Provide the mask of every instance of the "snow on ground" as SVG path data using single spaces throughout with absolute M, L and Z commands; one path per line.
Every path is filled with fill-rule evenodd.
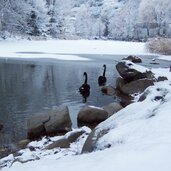
M 63 136 L 47 137 L 43 137 L 42 140 L 37 141 L 33 141 L 28 144 L 26 149 L 23 149 L 18 152 L 17 155 L 10 154 L 10 155 L 1 159 L 0 160 L 0 169 L 6 167 L 7 171 L 13 164 L 14 163 L 26 163 L 31 161 L 42 160 L 50 158 L 50 159 L 54 159 L 56 160 L 66 156 L 71 156 L 80 154 L 81 152 L 82 147 L 88 135 L 91 131 L 90 128 L 86 127 L 82 127 L 82 128 L 73 129 L 73 130 L 67 133 Z M 79 132 L 81 131 L 85 132 L 74 142 L 70 144 L 70 148 L 62 148 L 46 149 L 47 146 L 57 141 L 58 140 L 67 138 L 74 133 Z
M 171 109 L 171 73 L 168 68 L 162 69 L 152 69 L 156 76 L 167 76 L 169 80 L 161 82 L 155 83 L 155 85 L 150 87 L 145 91 L 147 95 L 146 99 L 141 102 L 136 102 L 128 106 L 100 124 L 97 128 L 97 132 L 101 130 L 108 130 L 108 133 L 101 137 L 97 142 L 97 151 L 87 154 L 80 155 L 81 147 L 82 149 L 83 142 L 74 144 L 69 150 L 63 149 L 53 149 L 56 151 L 43 151 L 38 150 L 37 153 L 28 151 L 23 152 L 23 158 L 27 160 L 30 156 L 36 160 L 25 163 L 20 162 L 17 160 L 9 167 L 3 168 L 2 171 L 39 171 L 37 170 L 46 171 L 50 170 L 53 171 L 59 170 L 66 171 L 102 171 L 106 170 L 111 171 L 117 170 L 118 171 L 153 171 L 171 171 L 171 117 L 170 113 Z M 36 148 L 38 144 L 42 147 L 40 143 L 32 143 Z M 11 155 L 7 158 L 14 159 Z M 45 142 L 44 138 L 41 142 Z M 36 159 L 38 155 L 39 160 Z M 157 97 L 163 97 L 161 98 L 155 98 Z M 110 146 L 110 148 L 106 148 Z
M 113 41 L 91 40 L 60 40 L 34 41 L 22 40 L 18 41 L 14 40 L 8 40 L 6 41 L 0 41 L 0 57 L 4 57 L 9 58 L 7 57 L 24 58 L 55 58 L 61 60 L 88 60 L 88 59 L 80 57 L 76 55 L 69 55 L 72 54 L 93 54 L 124 55 L 131 55 L 129 54 L 138 55 L 143 55 L 148 54 L 145 49 L 145 44 L 143 43 L 131 42 Z
M 158 78 L 160 76 L 166 76 L 170 81 L 171 79 L 171 72 L 169 72 L 170 68 L 154 68 L 153 67 L 152 72 L 155 73 L 155 77 Z

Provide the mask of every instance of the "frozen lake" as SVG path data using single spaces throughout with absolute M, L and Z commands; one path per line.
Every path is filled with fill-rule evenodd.
M 26 122 L 28 117 L 37 113 L 45 112 L 55 108 L 60 105 L 68 105 L 73 125 L 73 127 L 77 127 L 76 119 L 79 109 L 86 105 L 92 105 L 100 107 L 115 101 L 119 101 L 119 98 L 110 97 L 102 94 L 97 82 L 98 76 L 102 74 L 103 70 L 103 64 L 107 64 L 107 70 L 106 74 L 107 80 L 107 84 L 114 86 L 118 75 L 115 68 L 116 63 L 126 56 L 102 55 L 81 55 L 79 56 L 91 59 L 87 61 L 67 61 L 52 59 L 41 59 L 41 53 L 40 55 L 40 59 L 11 59 L 1 58 L 0 61 L 0 121 L 4 126 L 3 130 L 0 133 L 0 146 L 26 138 L 27 126 Z M 91 87 L 91 93 L 87 100 L 87 103 L 83 103 L 82 97 L 79 93 L 78 90 L 84 81 L 82 74 L 85 70 L 88 74 L 88 82 Z M 143 61 L 142 65 L 149 67 L 168 67 L 168 61 L 160 61 L 160 65 L 150 65 L 151 60 L 155 56 L 143 56 Z

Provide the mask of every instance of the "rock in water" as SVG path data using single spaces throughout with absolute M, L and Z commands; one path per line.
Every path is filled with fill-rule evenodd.
M 47 134 L 62 133 L 65 133 L 71 130 L 71 127 L 72 125 L 69 113 L 69 110 L 67 106 L 63 106 L 65 107 L 60 107 L 57 109 L 53 111 L 50 111 L 49 116 L 50 116 L 50 120 L 44 124 L 45 128 Z
M 110 86 L 103 86 L 101 89 L 102 92 L 107 95 L 112 96 L 116 95 L 116 91 L 114 87 Z
M 31 139 L 40 138 L 41 136 L 46 134 L 45 127 L 44 128 L 44 123 L 45 123 L 50 120 L 50 118 L 49 114 L 45 113 L 41 114 L 37 114 L 34 116 L 33 116 L 27 120 L 27 134 L 29 139 Z
M 72 125 L 69 113 L 68 107 L 66 106 L 60 106 L 55 110 L 49 111 L 46 113 L 36 115 L 29 118 L 27 123 L 28 129 L 27 133 L 29 139 L 34 139 L 39 138 L 43 135 L 47 135 L 64 134 L 71 130 L 71 125 Z
M 142 59 L 139 57 L 130 55 L 130 56 L 124 58 L 121 60 L 128 60 L 134 63 L 142 63 Z
M 152 79 L 154 78 L 153 73 L 148 69 L 142 66 L 137 65 L 129 61 L 122 61 L 124 62 L 119 62 L 116 66 L 116 68 L 120 75 L 126 82 L 130 82 L 136 80 L 145 78 Z
M 140 80 L 136 80 L 128 83 L 121 87 L 121 91 L 123 94 L 130 95 L 136 93 L 141 93 L 148 87 L 154 85 L 154 81 L 150 79 L 138 79 Z
M 78 125 L 79 126 L 83 126 L 94 127 L 101 122 L 107 119 L 108 117 L 108 113 L 102 108 L 100 108 L 92 106 L 87 106 L 89 107 L 85 107 L 79 111 L 77 119 Z

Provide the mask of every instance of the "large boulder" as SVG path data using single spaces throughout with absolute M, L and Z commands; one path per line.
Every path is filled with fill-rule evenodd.
M 86 107 L 85 107 L 79 111 L 77 118 L 78 127 L 79 126 L 84 126 L 84 125 L 92 128 L 94 127 L 101 122 L 107 119 L 108 117 L 108 113 L 102 108 L 100 108 L 92 106 L 88 106 Z
M 111 103 L 103 107 L 104 110 L 108 113 L 108 117 L 109 117 L 114 114 L 118 112 L 120 110 L 124 108 L 118 103 L 114 102 L 115 103 Z
M 49 114 L 45 113 L 43 114 L 38 114 L 29 118 L 27 121 L 27 135 L 29 139 L 34 139 L 42 136 L 43 135 L 47 134 L 46 133 L 45 129 L 44 124 L 45 123 L 50 120 L 50 118 Z
M 124 94 L 129 95 L 137 93 L 141 93 L 148 87 L 154 85 L 154 81 L 150 79 L 141 79 L 137 80 L 130 82 L 126 84 L 121 87 L 121 92 Z
M 129 82 L 140 79 L 145 78 L 153 79 L 153 77 L 154 77 L 152 72 L 148 69 L 142 66 L 137 65 L 129 61 L 121 61 L 123 62 L 119 62 L 116 66 L 116 68 L 122 78 L 127 82 Z
M 140 57 L 130 55 L 130 56 L 124 58 L 121 60 L 128 60 L 134 63 L 142 63 L 142 61 Z
M 71 127 L 72 125 L 69 113 L 69 110 L 67 106 L 63 106 L 65 107 L 60 107 L 56 110 L 52 111 L 49 112 L 50 120 L 44 124 L 45 128 L 47 134 L 62 133 L 62 134 L 67 132 L 71 130 Z
M 41 137 L 43 135 L 47 135 L 64 134 L 71 130 L 71 121 L 68 108 L 67 106 L 61 106 L 54 110 L 50 111 L 46 113 L 35 115 L 28 119 L 27 123 L 28 131 L 27 130 L 28 137 L 29 139 L 33 139 Z

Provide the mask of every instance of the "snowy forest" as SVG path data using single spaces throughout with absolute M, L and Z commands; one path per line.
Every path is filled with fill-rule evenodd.
M 171 37 L 171 5 L 170 0 L 98 0 L 29 0 L 0 0 L 0 37 L 5 39 L 7 37 L 14 36 L 29 36 L 50 37 L 60 39 L 101 39 L 124 40 L 133 40 L 142 41 L 147 40 L 147 38 L 159 36 L 164 37 Z

